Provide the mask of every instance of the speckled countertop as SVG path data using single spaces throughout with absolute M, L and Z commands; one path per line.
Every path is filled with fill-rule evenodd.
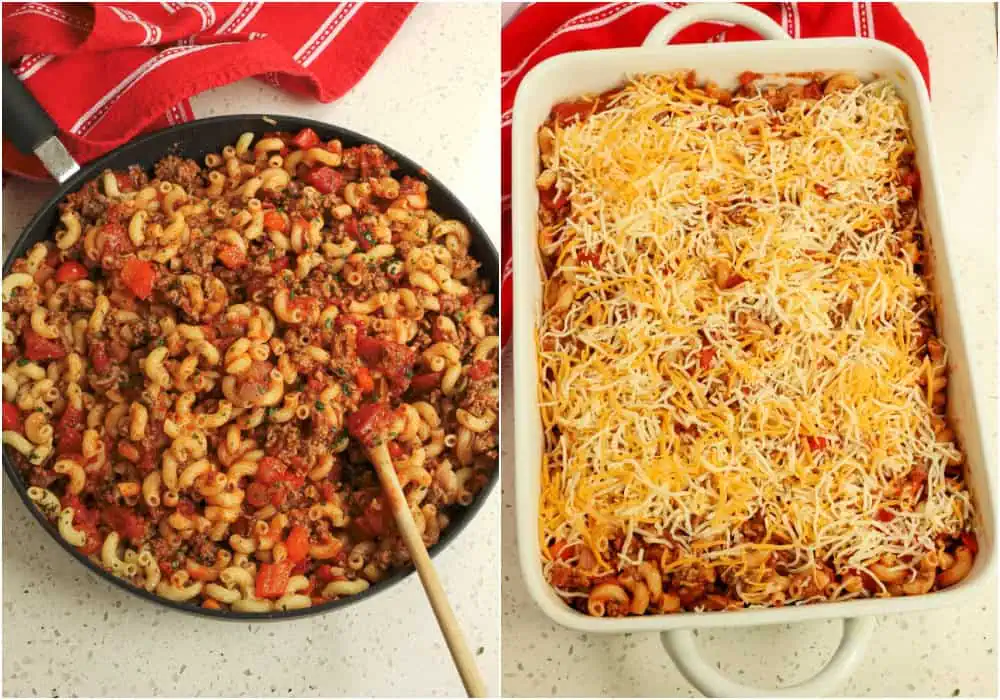
M 931 62 L 935 139 L 955 245 L 959 303 L 970 334 L 973 371 L 981 385 L 982 425 L 989 429 L 986 448 L 996 455 L 996 138 L 997 52 L 993 5 L 903 5 L 903 12 L 925 43 Z M 505 359 L 504 439 L 502 689 L 507 696 L 697 696 L 669 659 L 655 634 L 606 636 L 582 634 L 555 626 L 538 610 L 523 585 L 516 555 L 513 510 L 513 438 L 510 353 Z M 865 661 L 841 694 L 849 696 L 997 696 L 996 624 L 996 579 L 965 607 L 925 613 L 880 618 Z M 744 682 L 767 688 L 795 684 L 814 674 L 829 658 L 840 638 L 840 622 L 827 622 L 703 632 L 698 636 L 707 656 L 725 672 Z
M 167 610 L 130 596 L 90 574 L 48 538 L 6 483 L 3 507 L 3 693 L 14 696 L 339 696 L 463 695 L 463 690 L 416 576 L 380 595 L 338 612 L 292 622 L 260 624 L 214 622 Z M 260 110 L 305 115 L 358 130 L 397 148 L 437 175 L 473 212 L 499 245 L 499 145 L 496 123 L 499 106 L 497 65 L 499 6 L 419 6 L 366 77 L 337 104 L 324 105 L 290 97 L 251 79 L 200 95 L 192 101 L 196 117 Z M 499 495 L 495 490 L 476 519 L 436 561 L 444 585 L 492 693 L 498 692 L 499 640 L 498 537 Z M 12 181 L 3 192 L 4 241 L 11 242 L 52 188 Z

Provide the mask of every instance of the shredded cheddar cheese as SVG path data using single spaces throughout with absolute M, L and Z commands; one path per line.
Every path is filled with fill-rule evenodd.
M 878 81 L 774 109 L 763 95 L 736 98 L 728 107 L 673 74 L 635 77 L 600 112 L 549 131 L 542 157 L 558 198 L 568 199 L 568 216 L 541 229 L 539 245 L 546 263 L 545 302 L 537 337 L 545 440 L 539 526 L 544 553 L 554 542 L 575 547 L 568 561 L 593 579 L 643 562 L 646 547 L 660 542 L 677 552 L 664 574 L 692 566 L 716 566 L 745 602 L 768 604 L 768 582 L 744 564 L 751 552 L 782 551 L 787 572 L 811 571 L 819 562 L 841 572 L 889 561 L 915 575 L 920 558 L 940 548 L 940 537 L 966 530 L 973 514 L 967 488 L 945 470 L 963 459 L 935 404 L 936 380 L 945 373 L 923 353 L 932 300 L 922 269 L 922 233 L 909 187 L 900 186 L 899 166 L 913 151 L 905 107 L 888 82 Z M 564 562 L 548 555 L 544 570 Z M 823 597 L 851 597 L 838 588 Z

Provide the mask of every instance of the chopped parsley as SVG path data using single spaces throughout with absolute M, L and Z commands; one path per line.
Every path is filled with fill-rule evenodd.
M 270 407 L 266 409 L 266 418 L 271 419 L 276 412 L 278 410 L 274 407 Z
M 29 360 L 25 359 L 26 358 L 22 358 L 17 360 L 17 365 L 22 367 L 27 365 L 28 363 L 29 365 Z
M 320 401 L 316 401 L 315 404 L 315 408 L 319 411 L 324 411 L 325 409 L 325 405 L 324 403 Z
M 342 390 L 346 395 L 350 395 L 352 392 L 352 388 L 350 384 L 346 382 L 345 382 L 343 383 L 342 384 Z
M 325 326 L 328 330 L 332 330 L 333 328 L 334 320 L 332 317 L 328 317 L 325 322 Z
M 465 312 L 461 311 L 457 311 L 455 314 L 455 318 L 459 321 L 461 322 L 464 318 L 465 314 Z

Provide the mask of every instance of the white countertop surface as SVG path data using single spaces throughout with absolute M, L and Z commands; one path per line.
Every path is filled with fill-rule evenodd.
M 67 556 L 34 521 L 7 483 L 3 508 L 3 693 L 14 696 L 290 696 L 398 696 L 463 695 L 463 690 L 416 575 L 388 591 L 341 611 L 290 622 L 259 624 L 215 622 L 171 611 L 130 596 L 97 578 Z M 339 102 L 327 105 L 290 97 L 256 80 L 245 80 L 192 99 L 196 117 L 251 111 L 300 114 L 351 128 L 399 149 L 441 179 L 471 210 L 499 245 L 499 135 L 495 127 L 499 110 L 499 6 L 418 6 L 367 76 Z M 499 689 L 499 591 L 498 562 L 499 496 L 496 489 L 478 516 L 435 561 L 444 586 L 491 693 Z M 10 243 L 53 188 L 12 180 L 3 192 L 4 241 Z
M 970 334 L 973 371 L 982 388 L 980 408 L 989 452 L 996 454 L 997 275 L 996 214 L 997 45 L 993 4 L 951 5 L 903 5 L 903 12 L 925 44 L 930 57 L 934 130 L 955 251 L 959 302 Z M 697 696 L 667 656 L 655 634 L 602 636 L 583 634 L 555 626 L 538 609 L 524 588 L 517 560 L 513 511 L 513 437 L 511 361 L 509 351 L 504 359 L 503 448 L 503 693 L 508 696 Z M 962 608 L 880 618 L 865 661 L 841 694 L 849 696 L 997 696 L 996 620 L 996 579 L 974 601 Z M 825 621 L 783 626 L 704 631 L 698 636 L 707 656 L 728 675 L 763 688 L 790 685 L 810 677 L 826 663 L 839 640 L 841 623 Z

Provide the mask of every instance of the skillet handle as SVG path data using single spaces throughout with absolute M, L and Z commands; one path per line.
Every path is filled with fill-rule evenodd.
M 724 21 L 750 28 L 766 39 L 775 40 L 787 40 L 791 38 L 781 27 L 765 14 L 748 6 L 728 3 L 694 3 L 672 11 L 653 26 L 643 43 L 645 47 L 662 46 L 670 42 L 675 35 L 688 26 L 701 21 Z
M 2 95 L 3 99 L 2 122 L 4 136 L 8 138 L 18 150 L 27 155 L 35 153 L 49 172 L 61 183 L 66 181 L 79 170 L 79 166 L 57 137 L 57 126 L 34 97 L 14 74 L 9 66 L 3 65 Z
M 691 629 L 671 630 L 661 633 L 661 642 L 684 677 L 703 694 L 708 697 L 802 697 L 831 695 L 840 689 L 856 670 L 863 659 L 875 626 L 875 617 L 844 618 L 841 642 L 828 663 L 813 677 L 797 685 L 780 688 L 758 688 L 742 684 L 729 678 L 704 657 Z

